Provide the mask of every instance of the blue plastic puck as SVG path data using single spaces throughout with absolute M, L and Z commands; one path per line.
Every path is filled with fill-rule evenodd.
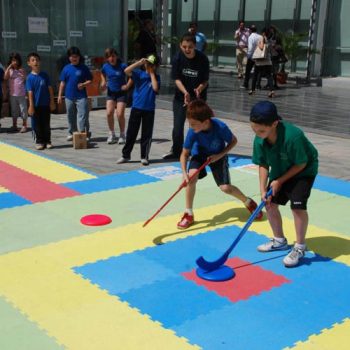
M 234 278 L 235 274 L 234 270 L 228 266 L 224 265 L 222 267 L 221 265 L 218 269 L 211 271 L 207 271 L 203 269 L 198 267 L 196 270 L 196 273 L 198 277 L 205 280 L 217 282 L 229 280 L 233 278 Z

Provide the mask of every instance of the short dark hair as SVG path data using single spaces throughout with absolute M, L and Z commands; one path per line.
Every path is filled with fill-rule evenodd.
M 36 57 L 40 62 L 41 58 L 40 55 L 36 52 L 32 52 L 28 54 L 27 57 L 27 61 L 29 61 L 31 57 Z
M 12 62 L 12 60 L 16 60 L 19 68 L 23 67 L 22 66 L 22 60 L 21 55 L 17 52 L 11 52 L 9 55 L 9 59 L 8 64 L 9 66 Z
M 198 27 L 198 23 L 194 21 L 192 21 L 191 23 L 190 21 L 189 27 L 195 26 Z
M 195 36 L 189 33 L 186 33 L 181 37 L 180 42 L 181 43 L 184 41 L 188 41 L 193 43 L 196 44 L 196 40 Z
M 186 116 L 187 119 L 193 119 L 202 122 L 209 119 L 213 117 L 214 114 L 212 110 L 204 100 L 199 99 L 191 101 L 187 107 Z
M 75 46 L 70 47 L 67 51 L 67 56 L 69 57 L 73 55 L 77 55 L 81 58 L 82 56 L 79 48 Z
M 254 24 L 250 26 L 250 31 L 253 32 L 257 32 L 257 28 Z
M 108 58 L 114 54 L 117 56 L 119 56 L 119 55 L 115 48 L 113 48 L 109 47 L 111 48 L 106 48 L 105 51 L 105 58 Z

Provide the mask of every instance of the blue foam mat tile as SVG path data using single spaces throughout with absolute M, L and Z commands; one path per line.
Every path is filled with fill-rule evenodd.
M 319 189 L 319 190 L 328 192 L 347 197 L 350 197 L 350 182 L 348 181 L 333 178 L 320 175 L 317 175 L 313 186 L 315 189 Z
M 15 194 L 10 192 L 6 192 L 4 193 L 0 193 L 0 209 L 11 208 L 19 206 L 27 205 L 28 204 L 32 204 L 32 202 L 27 200 L 26 199 Z
M 96 179 L 92 179 L 73 182 L 63 184 L 67 187 L 77 191 L 83 194 L 87 194 L 109 190 L 122 188 L 145 184 L 159 181 L 159 179 L 146 175 L 136 171 L 132 171 L 127 173 L 112 174 L 106 175 L 101 176 Z
M 230 154 L 228 157 L 229 159 L 229 166 L 232 167 L 239 167 L 247 165 L 252 164 L 252 161 L 250 157 L 246 157 L 238 156 Z
M 161 322 L 165 328 L 169 328 L 181 324 L 187 320 L 195 318 L 201 315 L 231 304 L 226 298 L 220 298 L 217 294 L 208 292 L 205 288 L 199 287 L 191 281 L 187 281 L 183 277 L 179 276 L 178 277 L 156 282 L 141 289 L 133 290 L 118 296 L 123 300 L 127 301 L 131 305 L 137 307 L 143 313 L 150 315 L 152 319 Z
M 200 237 L 196 236 L 192 236 L 185 239 L 181 239 L 173 242 L 169 242 L 163 245 L 155 247 L 147 248 L 139 252 L 140 255 L 163 265 L 177 273 L 189 271 L 197 267 L 195 260 L 205 251 L 210 253 L 214 256 L 221 253 L 219 250 L 213 249 L 204 245 L 200 242 Z
M 174 328 L 178 335 L 188 337 L 194 342 L 206 349 L 217 349 L 224 343 L 228 348 L 241 349 L 256 349 L 259 343 L 259 349 L 279 349 L 293 345 L 296 341 L 305 340 L 312 334 L 320 332 L 324 328 L 330 327 L 334 323 L 350 315 L 350 308 L 348 295 L 350 288 L 350 270 L 346 265 L 337 263 L 326 259 L 321 259 L 316 263 L 292 269 L 283 268 L 284 274 L 291 282 L 272 289 L 267 293 L 262 293 L 247 300 L 238 302 L 229 306 L 206 315 L 202 315 L 195 320 L 186 322 Z M 233 332 L 227 332 L 227 325 L 232 325 Z M 275 324 L 282 325 L 284 327 L 270 327 Z M 209 334 L 216 334 L 216 336 L 206 336 Z M 250 336 L 253 329 L 254 337 Z
M 98 285 L 103 289 L 108 290 L 112 294 L 125 293 L 131 289 L 140 288 L 145 285 L 153 283 L 153 282 L 177 276 L 174 272 L 160 264 L 148 259 L 137 253 L 127 254 L 116 257 L 112 257 L 106 260 L 101 260 L 96 262 L 73 268 L 74 271 Z

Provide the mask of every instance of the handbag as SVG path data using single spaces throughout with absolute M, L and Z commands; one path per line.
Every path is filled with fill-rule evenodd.
M 259 60 L 266 59 L 267 55 L 267 48 L 266 44 L 263 44 L 263 48 L 261 50 L 258 44 L 253 54 L 252 59 L 255 60 Z

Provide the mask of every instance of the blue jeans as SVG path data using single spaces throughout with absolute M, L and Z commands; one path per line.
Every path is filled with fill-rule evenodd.
M 68 132 L 71 134 L 76 131 L 89 133 L 89 118 L 88 99 L 86 98 L 71 100 L 65 97 L 65 101 L 67 112 L 68 123 L 69 127 Z

